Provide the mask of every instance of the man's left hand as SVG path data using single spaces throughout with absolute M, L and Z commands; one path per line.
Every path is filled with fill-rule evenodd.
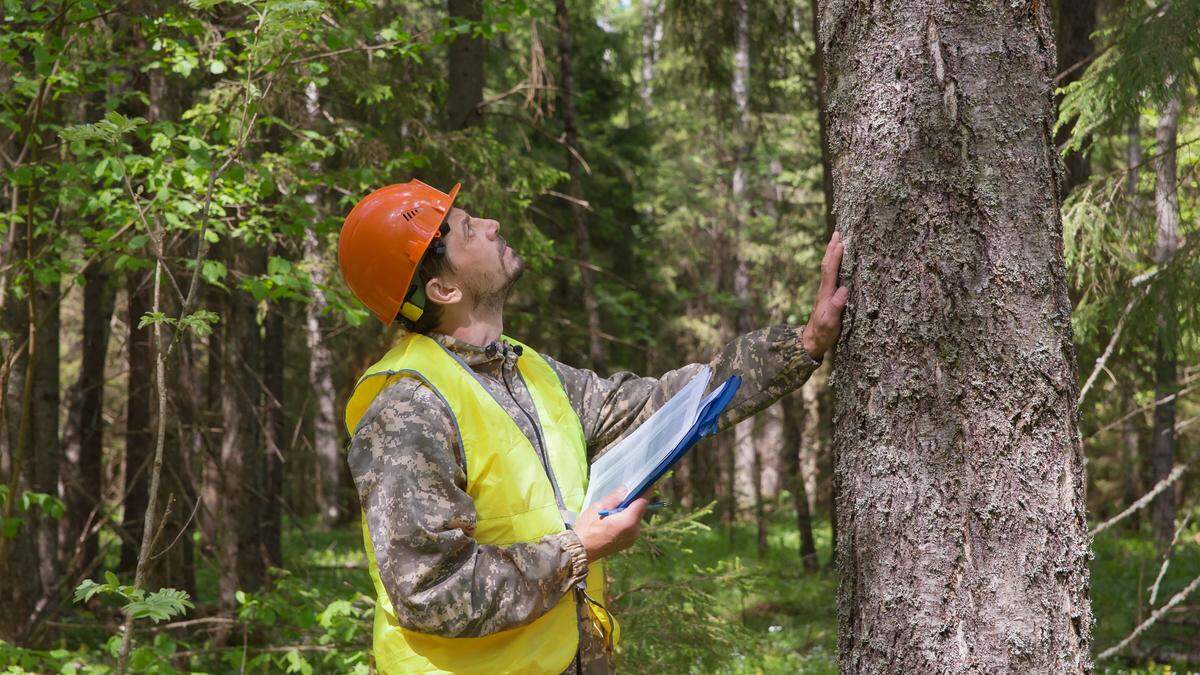
M 805 327 L 802 342 L 805 349 L 814 359 L 821 359 L 826 351 L 835 344 L 840 334 L 842 312 L 848 300 L 849 290 L 846 286 L 838 286 L 838 277 L 842 256 L 844 250 L 840 233 L 835 232 L 828 244 L 821 266 L 821 280 L 808 323 Z

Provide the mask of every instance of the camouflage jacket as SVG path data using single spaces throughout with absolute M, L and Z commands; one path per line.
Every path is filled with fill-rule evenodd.
M 361 420 L 350 445 L 348 460 L 365 512 L 381 579 L 394 608 L 397 621 L 409 630 L 449 637 L 482 636 L 528 623 L 553 607 L 587 572 L 587 555 L 577 535 L 570 530 L 532 542 L 505 546 L 479 545 L 472 537 L 476 523 L 476 510 L 466 490 L 465 462 L 450 409 L 422 381 L 402 377 L 379 394 Z M 561 381 L 581 422 L 591 459 L 654 412 L 700 370 L 701 364 L 689 364 L 655 379 L 623 372 L 604 378 L 591 371 L 571 367 L 545 357 Z M 801 346 L 802 327 L 777 326 L 752 332 L 730 342 L 710 363 L 715 384 L 736 373 L 743 378 L 742 386 L 720 421 L 722 430 L 750 416 L 801 385 L 818 365 Z M 522 379 L 516 375 L 516 352 L 504 342 L 490 345 L 485 349 L 437 334 L 430 336 L 461 357 L 539 451 L 536 412 Z M 590 620 L 580 620 L 580 659 L 568 671 L 610 672 L 614 666 Z

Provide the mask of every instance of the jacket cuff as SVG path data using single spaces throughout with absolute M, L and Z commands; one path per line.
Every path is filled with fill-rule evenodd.
M 797 333 L 796 345 L 799 351 L 799 361 L 803 364 L 810 364 L 815 368 L 820 366 L 824 358 L 816 358 L 808 352 L 804 345 L 803 338 L 806 325 L 803 325 L 798 328 Z
M 576 532 L 572 530 L 568 530 L 562 533 L 562 549 L 568 555 L 570 564 L 569 571 L 569 585 L 573 586 L 586 580 L 588 572 L 588 559 L 587 552 Z

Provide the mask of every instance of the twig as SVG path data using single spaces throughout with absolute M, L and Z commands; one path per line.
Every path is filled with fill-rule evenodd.
M 1152 489 L 1123 511 L 1092 529 L 1089 534 L 1094 536 L 1110 528 L 1125 518 L 1149 504 L 1154 498 L 1177 480 L 1195 460 L 1194 459 L 1175 466 L 1169 475 L 1157 484 Z
M 1090 375 L 1081 389 L 1076 404 L 1081 406 L 1088 392 L 1094 383 L 1099 374 L 1103 370 L 1121 335 L 1127 318 L 1135 305 L 1144 297 L 1146 291 L 1144 290 L 1131 297 L 1124 308 L 1111 337 L 1102 355 L 1098 358 Z M 1143 288 L 1148 289 L 1149 285 Z
M 1175 595 L 1163 606 L 1152 613 L 1150 617 L 1137 626 L 1128 636 L 1119 643 L 1098 655 L 1097 660 L 1105 660 L 1116 655 L 1173 608 L 1184 600 L 1200 586 L 1200 576 L 1197 576 L 1184 588 Z
M 1168 568 L 1173 550 L 1178 541 L 1181 534 L 1186 527 L 1191 515 L 1189 512 L 1183 519 L 1177 528 L 1170 544 L 1165 551 L 1163 555 L 1163 560 L 1157 576 L 1152 586 L 1149 602 L 1152 607 L 1155 603 L 1161 582 Z

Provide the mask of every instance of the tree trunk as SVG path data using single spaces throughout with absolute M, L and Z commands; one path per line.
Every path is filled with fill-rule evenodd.
M 59 472 L 63 462 L 59 434 L 60 314 L 59 305 L 60 283 L 56 273 L 54 280 L 45 284 L 35 284 L 32 294 L 32 321 L 36 322 L 33 350 L 33 373 L 30 447 L 34 470 L 32 490 L 59 498 Z M 60 576 L 58 544 L 60 523 L 55 519 L 44 515 L 36 519 L 39 568 L 43 596 L 49 599 L 56 595 Z M 53 244 L 55 228 L 51 227 L 49 232 L 34 236 L 34 252 L 44 261 L 55 255 Z
M 1125 193 L 1130 202 L 1130 213 L 1136 213 L 1138 205 L 1138 180 L 1139 168 L 1143 161 L 1143 155 L 1140 140 L 1140 116 L 1135 115 L 1129 125 L 1127 132 L 1127 139 L 1126 160 L 1127 172 L 1125 186 Z
M 327 282 L 325 263 L 316 232 L 307 228 L 304 235 L 304 260 L 313 284 L 318 287 L 306 307 L 305 322 L 307 345 L 309 351 L 308 384 L 315 403 L 313 417 L 313 440 L 318 470 L 318 488 L 316 496 L 322 524 L 330 528 L 347 521 L 353 512 L 341 508 L 342 480 L 341 429 L 337 416 L 336 392 L 333 381 L 333 359 L 323 331 L 322 317 L 327 307 L 327 302 L 322 288 Z M 319 91 L 313 82 L 306 88 L 306 109 L 311 125 L 317 120 L 320 107 Z M 315 191 L 306 196 L 305 201 L 315 209 L 319 209 L 321 195 Z
M 84 268 L 82 341 L 80 370 L 75 393 L 75 404 L 68 418 L 69 449 L 64 450 L 74 461 L 73 481 L 64 485 L 67 511 L 63 541 L 68 550 L 78 549 L 76 556 L 82 565 L 88 564 L 98 554 L 98 533 L 83 534 L 102 515 L 98 508 L 103 491 L 102 465 L 104 428 L 103 413 L 103 399 L 111 319 L 114 310 L 116 285 L 109 280 L 109 271 L 103 263 L 94 260 Z
M 568 189 L 569 205 L 576 235 L 576 255 L 579 261 L 580 289 L 588 332 L 588 351 L 590 368 L 602 374 L 607 374 L 607 363 L 601 336 L 599 303 L 596 296 L 590 262 L 591 255 L 590 234 L 581 179 L 580 147 L 578 134 L 573 67 L 574 50 L 568 8 L 565 0 L 555 0 L 555 10 L 559 39 L 559 61 L 560 71 L 559 94 L 559 106 L 563 127 L 563 141 L 565 145 L 569 179 Z
M 1173 99 L 1164 106 L 1156 129 L 1155 190 L 1155 204 L 1157 227 L 1156 247 L 1154 259 L 1160 268 L 1169 264 L 1177 251 L 1180 214 L 1177 190 L 1177 171 L 1176 148 L 1180 106 L 1179 99 Z M 1168 281 L 1159 291 L 1155 353 L 1155 400 L 1159 401 L 1178 392 L 1178 368 L 1177 361 L 1178 319 L 1173 284 Z M 1176 404 L 1173 400 L 1155 405 L 1150 459 L 1151 485 L 1159 483 L 1170 473 L 1175 460 L 1176 438 L 1175 428 Z M 1162 491 L 1151 504 L 1150 517 L 1155 536 L 1161 546 L 1169 545 L 1174 535 L 1177 490 L 1173 487 Z
M 1064 87 L 1079 79 L 1087 65 L 1080 65 L 1092 56 L 1094 49 L 1090 36 L 1096 30 L 1096 9 L 1095 0 L 1058 0 L 1056 26 L 1058 71 L 1062 72 L 1071 69 L 1056 86 Z M 1086 182 L 1090 176 L 1090 164 L 1081 149 L 1068 152 L 1064 159 L 1066 172 L 1061 193 L 1064 198 L 1077 186 Z M 1074 126 L 1073 122 L 1059 128 L 1055 141 L 1059 146 L 1067 142 L 1072 133 Z M 1061 97 L 1057 97 L 1056 103 L 1061 103 Z
M 154 445 L 152 430 L 152 412 L 154 353 L 152 326 L 138 327 L 141 317 L 152 310 L 152 280 L 150 270 L 141 269 L 127 272 L 127 304 L 126 323 L 128 327 L 127 354 L 128 373 L 127 380 L 122 530 L 123 534 L 119 567 L 122 574 L 132 575 L 136 566 L 144 516 L 148 500 L 149 464 Z
M 41 594 L 39 578 L 35 516 L 18 510 L 16 497 L 32 489 L 31 428 L 28 405 L 32 375 L 30 371 L 30 317 L 28 295 L 15 293 L 18 286 L 28 291 L 29 285 L 27 228 L 20 218 L 23 208 L 21 198 L 24 194 L 15 183 L 10 183 L 9 212 L 17 218 L 8 233 L 11 268 L 5 272 L 5 290 L 3 318 L 7 340 L 0 342 L 3 358 L 5 385 L 3 407 L 5 430 L 2 464 L 4 484 L 12 497 L 3 501 L 0 517 L 21 519 L 14 537 L 0 537 L 0 578 L 11 581 L 0 585 L 0 638 L 16 642 L 22 637 Z
M 473 31 L 456 36 L 448 45 L 448 92 L 446 106 L 446 125 L 448 129 L 455 130 L 478 125 L 482 119 L 480 107 L 483 97 L 485 44 L 483 38 L 471 36 Z M 448 11 L 452 26 L 461 22 L 479 22 L 482 18 L 482 0 L 448 0 Z
M 1142 433 L 1139 428 L 1137 415 L 1133 415 L 1122 422 L 1120 433 L 1119 469 L 1121 474 L 1122 497 L 1118 511 L 1132 506 L 1143 493 L 1139 486 L 1139 452 L 1142 441 Z M 1126 378 L 1121 385 L 1120 410 L 1132 410 L 1135 406 L 1135 384 Z M 1126 520 L 1126 526 L 1132 531 L 1140 530 L 1141 509 L 1130 514 Z
M 282 568 L 282 514 L 285 461 L 288 445 L 284 409 L 284 371 L 285 355 L 284 322 L 282 301 L 271 301 L 268 307 L 263 336 L 263 361 L 264 415 L 265 465 L 263 510 L 261 530 L 261 538 L 266 565 Z
M 1077 369 L 1072 339 L 1057 193 L 1059 167 L 1052 140 L 1052 83 L 1056 70 L 1051 18 L 1045 3 L 955 3 L 948 0 L 915 0 L 883 6 L 839 0 L 825 5 L 820 28 L 826 63 L 829 128 L 838 226 L 848 244 L 842 270 L 851 291 L 833 377 L 838 484 L 839 658 L 842 672 L 1081 672 L 1088 669 L 1091 632 L 1084 468 L 1076 421 Z
M 217 558 L 219 567 L 218 600 L 222 613 L 232 613 L 237 608 L 236 591 L 241 590 L 256 590 L 261 587 L 265 572 L 257 531 L 262 515 L 263 460 L 256 414 L 260 408 L 262 386 L 255 376 L 261 371 L 260 346 L 261 340 L 256 320 L 256 304 L 246 291 L 232 291 L 225 300 L 227 309 L 223 317 L 221 411 L 223 430 L 220 443 L 219 486 L 216 497 Z M 246 274 L 257 274 L 259 253 L 255 246 L 242 242 L 226 247 L 230 269 Z
M 809 494 L 807 490 L 805 477 L 802 470 L 802 449 L 807 442 L 805 431 L 809 427 L 802 393 L 796 392 L 782 398 L 783 412 L 784 450 L 788 475 L 797 517 L 797 524 L 800 542 L 799 553 L 805 569 L 809 571 L 816 571 L 819 566 L 813 533 Z
M 641 0 L 640 6 L 642 23 L 641 28 L 641 80 L 639 84 L 639 95 L 643 105 L 649 108 L 652 104 L 655 68 L 658 60 L 659 47 L 662 37 L 662 26 L 659 15 L 659 0 Z

